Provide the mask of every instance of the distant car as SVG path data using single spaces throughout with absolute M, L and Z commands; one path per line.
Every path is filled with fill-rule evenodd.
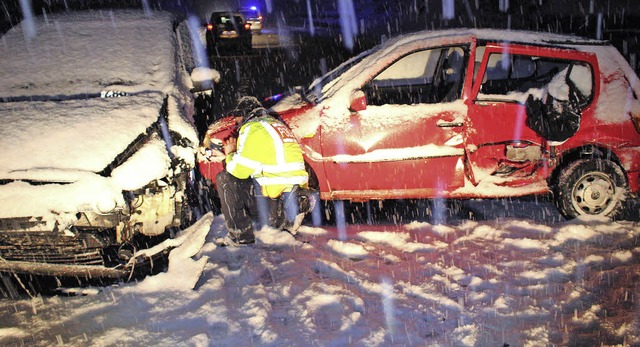
M 195 149 L 199 141 L 193 122 L 193 92 L 204 91 L 207 87 L 196 87 L 190 77 L 195 70 L 188 26 L 167 13 L 136 10 L 94 10 L 48 14 L 13 28 L 0 38 L 0 74 L 4 77 L 0 87 L 0 141 L 3 153 L 0 161 L 0 272 L 22 273 L 48 276 L 127 279 L 131 275 L 148 271 L 152 260 L 170 249 L 159 244 L 192 223 L 195 216 L 189 203 L 195 164 Z M 140 257 L 138 251 L 154 246 L 156 251 Z
M 263 25 L 263 17 L 259 9 L 255 6 L 250 6 L 252 7 L 239 9 L 238 12 L 242 14 L 250 25 L 250 28 L 253 33 L 260 34 L 262 33 Z
M 220 12 L 213 12 L 206 24 L 206 43 L 209 54 L 219 53 L 218 49 L 233 49 L 245 52 L 251 51 L 252 47 L 252 39 L 251 24 L 247 22 L 244 16 L 237 12 L 224 11 Z
M 605 42 L 576 37 L 530 32 L 460 29 L 448 31 L 426 31 L 394 38 L 349 60 L 315 81 L 306 89 L 285 95 L 272 107 L 292 129 L 302 146 L 312 181 L 324 200 L 356 200 L 423 198 L 490 198 L 553 194 L 558 209 L 567 219 L 583 215 L 617 216 L 626 197 L 637 196 L 640 189 L 640 80 L 617 50 Z M 211 125 L 207 138 L 210 143 L 220 143 L 233 129 L 233 120 L 225 118 Z M 214 182 L 224 155 L 200 162 L 202 173 Z

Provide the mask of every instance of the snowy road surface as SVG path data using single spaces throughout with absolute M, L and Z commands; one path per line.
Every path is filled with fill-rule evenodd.
M 298 237 L 267 228 L 258 232 L 255 246 L 218 248 L 212 241 L 226 232 L 221 216 L 206 215 L 194 227 L 207 237 L 202 248 L 195 243 L 173 251 L 169 270 L 140 282 L 94 289 L 93 295 L 71 297 L 59 296 L 16 300 L 0 299 L 0 345 L 131 346 L 387 346 L 391 345 L 424 346 L 556 346 L 640 345 L 640 317 L 638 291 L 640 268 L 639 227 L 637 215 L 628 222 L 594 219 L 560 220 L 550 204 L 527 200 L 518 202 L 465 203 L 474 219 L 445 217 L 441 225 L 425 219 L 398 224 L 348 225 L 344 228 L 303 226 Z M 200 277 L 199 269 L 207 262 Z

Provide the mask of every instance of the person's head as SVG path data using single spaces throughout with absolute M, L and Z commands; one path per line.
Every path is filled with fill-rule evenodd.
M 227 114 L 233 116 L 237 124 L 243 123 L 256 116 L 262 113 L 257 111 L 264 110 L 263 106 L 258 99 L 252 96 L 244 96 L 239 99 L 237 104 L 234 109 Z

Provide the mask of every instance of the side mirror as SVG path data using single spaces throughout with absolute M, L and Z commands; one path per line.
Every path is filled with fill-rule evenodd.
M 364 111 L 367 107 L 367 99 L 365 93 L 361 90 L 357 90 L 352 93 L 350 100 L 349 110 L 353 112 Z
M 213 90 L 214 84 L 220 82 L 220 74 L 217 70 L 206 67 L 198 67 L 193 70 L 190 77 L 192 82 L 193 87 L 191 90 L 191 92 L 195 93 Z

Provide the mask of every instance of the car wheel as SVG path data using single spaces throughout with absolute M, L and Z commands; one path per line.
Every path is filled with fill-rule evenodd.
M 609 160 L 597 158 L 580 159 L 571 163 L 562 170 L 558 178 L 558 184 L 555 191 L 555 202 L 561 214 L 566 218 L 573 218 L 583 215 L 599 215 L 613 218 L 620 214 L 628 191 L 625 176 L 621 168 L 616 164 Z

